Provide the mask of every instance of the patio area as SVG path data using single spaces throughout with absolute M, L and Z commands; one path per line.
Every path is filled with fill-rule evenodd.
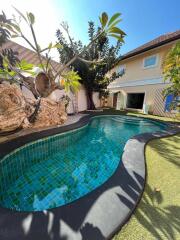
M 50 126 L 52 127 L 37 128 L 23 129 L 18 131 L 14 133 L 3 136 L 0 136 L 0 143 L 6 142 L 21 136 L 25 136 L 32 133 L 39 132 L 46 130 L 51 130 L 49 129 L 57 128 L 58 126 Z M 58 127 L 62 127 L 67 126 L 71 124 L 73 124 L 79 121 L 81 117 L 88 115 L 84 113 L 84 114 L 79 113 L 74 115 L 69 115 L 66 122 L 63 124 Z

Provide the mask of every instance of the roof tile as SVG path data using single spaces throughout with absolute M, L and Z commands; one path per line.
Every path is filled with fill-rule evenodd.
M 153 40 L 146 43 L 133 50 L 128 52 L 122 56 L 121 55 L 120 60 L 122 60 L 136 55 L 149 50 L 162 45 L 166 44 L 168 42 L 174 41 L 176 39 L 180 39 L 180 30 L 177 30 L 177 31 L 165 34 L 158 37 L 154 39 Z

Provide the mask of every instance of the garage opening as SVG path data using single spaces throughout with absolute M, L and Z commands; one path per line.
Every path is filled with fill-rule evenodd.
M 126 107 L 129 108 L 138 109 L 142 109 L 143 107 L 143 105 L 145 93 L 128 93 L 127 96 L 127 102 Z

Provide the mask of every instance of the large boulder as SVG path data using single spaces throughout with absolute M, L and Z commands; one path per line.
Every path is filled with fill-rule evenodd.
M 0 85 L 0 132 L 5 132 L 12 131 L 20 127 L 25 128 L 35 128 L 52 126 L 59 125 L 63 124 L 67 119 L 67 115 L 65 111 L 65 104 L 61 101 L 57 102 L 48 98 L 42 98 L 40 102 L 40 106 L 35 118 L 35 122 L 30 124 L 29 120 L 28 120 L 34 111 L 38 100 L 29 99 L 25 98 L 19 86 L 15 84 L 4 83 L 0 84 Z
M 67 115 L 65 111 L 65 106 L 63 102 L 62 101 L 56 102 L 55 101 L 48 98 L 42 98 L 41 101 L 39 110 L 35 121 L 33 125 L 35 128 L 52 126 L 59 125 L 63 124 L 66 120 L 67 119 Z
M 26 109 L 27 105 L 26 101 L 24 97 L 20 88 L 15 84 L 2 83 L 1 85 L 0 83 L 0 131 L 11 131 L 23 126 L 28 127 L 29 123 L 27 117 Z

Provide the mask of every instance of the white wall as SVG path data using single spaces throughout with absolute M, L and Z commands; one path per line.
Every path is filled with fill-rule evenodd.
M 100 103 L 99 94 L 98 92 L 94 92 L 93 95 L 93 100 L 96 108 L 100 107 Z
M 64 94 L 65 96 L 65 91 L 63 90 L 58 90 L 58 89 L 54 91 L 47 97 L 55 101 L 59 101 Z
M 81 111 L 87 110 L 87 100 L 86 93 L 85 89 L 83 85 L 81 85 L 81 87 L 79 91 L 78 92 L 78 109 L 79 113 Z M 94 92 L 93 95 L 93 100 L 96 108 L 100 107 L 100 103 L 99 94 L 98 92 Z
M 80 111 L 78 112 L 83 111 L 87 109 L 87 101 L 85 89 L 82 84 L 81 87 L 79 91 L 78 92 L 78 111 Z
M 64 90 L 58 90 L 58 89 L 54 91 L 49 95 L 49 98 L 55 101 L 59 101 L 63 95 L 66 95 L 67 93 L 66 94 Z M 73 94 L 70 92 L 69 91 L 68 96 L 69 96 L 71 100 L 67 109 L 67 112 L 70 114 L 74 112 L 74 110 L 72 102 L 73 98 Z

